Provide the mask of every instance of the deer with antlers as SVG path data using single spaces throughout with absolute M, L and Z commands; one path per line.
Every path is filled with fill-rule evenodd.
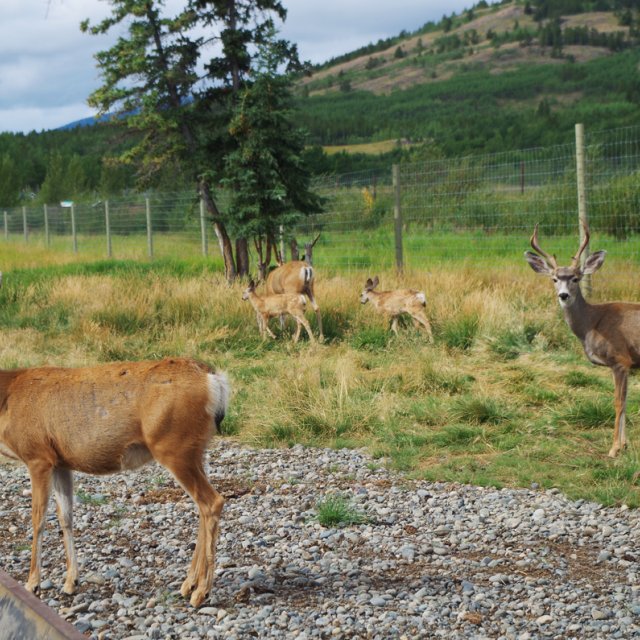
M 572 331 L 582 343 L 586 356 L 593 364 L 608 367 L 612 370 L 615 389 L 614 395 L 616 412 L 613 441 L 609 456 L 614 458 L 626 444 L 625 421 L 628 378 L 630 370 L 640 366 L 640 304 L 617 302 L 590 304 L 584 299 L 580 286 L 583 276 L 592 274 L 602 266 L 607 252 L 598 251 L 588 256 L 581 267 L 580 259 L 589 241 L 589 229 L 584 225 L 584 238 L 569 267 L 558 267 L 555 255 L 550 255 L 542 250 L 538 241 L 538 225 L 536 225 L 531 240 L 531 245 L 536 253 L 525 251 L 525 258 L 535 272 L 551 277 L 566 321 Z
M 363 305 L 370 301 L 373 307 L 391 320 L 391 330 L 398 336 L 398 320 L 401 314 L 407 314 L 411 316 L 415 328 L 422 327 L 426 330 L 429 341 L 433 343 L 433 336 L 431 326 L 425 312 L 426 298 L 424 292 L 411 289 L 402 289 L 387 291 L 374 291 L 379 283 L 378 275 L 372 279 L 368 278 L 361 293 L 360 301 Z
M 210 439 L 217 432 L 227 409 L 230 385 L 224 373 L 216 373 L 207 366 L 191 359 L 176 358 L 157 361 L 118 363 L 80 368 L 39 367 L 13 370 L 0 370 L 0 453 L 25 464 L 31 477 L 33 538 L 30 569 L 26 588 L 34 593 L 40 588 L 42 541 L 50 493 L 53 488 L 66 554 L 67 568 L 63 591 L 73 595 L 78 583 L 78 568 L 72 528 L 73 470 L 91 474 L 108 474 L 139 467 L 154 459 L 168 470 L 196 503 L 199 513 L 199 529 L 193 558 L 180 592 L 198 607 L 208 595 L 214 575 L 216 544 L 224 499 L 209 483 L 204 471 L 204 453 Z
M 306 306 L 306 298 L 301 294 L 275 294 L 260 296 L 255 292 L 255 282 L 251 280 L 247 289 L 243 292 L 242 299 L 250 302 L 256 312 L 260 333 L 264 339 L 265 332 L 274 339 L 275 336 L 268 326 L 269 319 L 275 317 L 292 316 L 296 322 L 296 331 L 293 338 L 294 343 L 298 342 L 302 325 L 305 329 L 311 342 L 315 341 L 308 322 L 304 314 Z
M 268 274 L 265 285 L 267 295 L 284 294 L 294 294 L 307 296 L 316 315 L 320 341 L 324 340 L 320 309 L 316 301 L 314 291 L 315 273 L 311 263 L 312 250 L 320 236 L 319 233 L 312 243 L 305 244 L 306 260 L 295 260 L 280 265 Z

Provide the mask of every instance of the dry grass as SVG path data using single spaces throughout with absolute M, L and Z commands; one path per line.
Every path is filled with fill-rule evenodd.
M 290 325 L 283 334 L 274 320 L 277 341 L 260 341 L 252 308 L 241 301 L 242 283 L 229 287 L 216 272 L 183 263 L 104 267 L 99 274 L 79 266 L 71 273 L 60 268 L 56 257 L 48 269 L 16 270 L 6 261 L 4 286 L 0 292 L 0 366 L 6 368 L 47 363 L 72 366 L 116 360 L 152 358 L 178 354 L 197 357 L 228 370 L 235 386 L 231 412 L 224 424 L 228 433 L 252 445 L 285 446 L 299 442 L 316 445 L 365 447 L 388 464 L 422 477 L 501 486 L 557 486 L 573 496 L 634 505 L 640 504 L 637 470 L 640 438 L 635 427 L 640 398 L 636 381 L 630 383 L 630 448 L 615 462 L 606 457 L 612 435 L 612 387 L 609 371 L 590 366 L 563 321 L 548 281 L 531 273 L 524 264 L 480 269 L 465 266 L 433 267 L 429 273 L 413 270 L 401 278 L 392 272 L 379 272 L 382 289 L 406 286 L 424 289 L 436 340 L 433 346 L 407 322 L 399 337 L 392 337 L 384 320 L 357 299 L 368 272 L 324 277 L 319 267 L 317 293 L 322 308 L 327 343 L 292 345 Z M 638 299 L 638 269 L 609 270 L 594 281 L 597 299 Z M 42 254 L 39 267 L 45 267 L 47 256 Z

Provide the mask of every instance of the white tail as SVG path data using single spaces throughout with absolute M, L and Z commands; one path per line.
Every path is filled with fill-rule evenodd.
M 266 331 L 272 338 L 276 338 L 267 324 L 270 318 L 288 315 L 292 316 L 296 322 L 296 330 L 293 340 L 297 343 L 303 325 L 311 342 L 315 341 L 308 322 L 304 314 L 307 299 L 301 294 L 273 294 L 262 297 L 255 293 L 255 284 L 252 280 L 242 296 L 243 300 L 249 300 L 256 313 L 260 332 L 263 337 Z
M 426 297 L 423 292 L 410 289 L 404 289 L 378 292 L 374 290 L 380 282 L 377 276 L 373 279 L 368 278 L 361 293 L 360 302 L 364 304 L 369 301 L 377 311 L 391 319 L 391 329 L 398 335 L 398 319 L 401 314 L 405 313 L 411 316 L 415 327 L 423 327 L 427 332 L 429 341 L 433 341 L 432 329 L 424 309 L 426 305 Z
M 118 363 L 76 369 L 45 367 L 0 371 L 0 453 L 22 461 L 27 467 L 31 478 L 33 538 L 30 572 L 26 587 L 31 591 L 39 590 L 41 567 L 41 544 L 51 487 L 55 494 L 67 558 L 67 572 L 63 592 L 73 594 L 78 583 L 78 568 L 72 531 L 73 471 L 95 474 L 107 474 L 138 467 L 154 459 L 168 469 L 197 505 L 200 519 L 197 541 L 192 561 L 181 590 L 183 596 L 190 596 L 191 605 L 199 606 L 208 594 L 214 576 L 215 550 L 224 499 L 208 482 L 203 465 L 204 452 L 212 435 L 216 433 L 227 409 L 229 397 L 229 383 L 224 373 L 215 373 L 206 365 L 190 359 L 177 358 L 158 361 Z
M 323 335 L 322 322 L 320 310 L 315 298 L 314 290 L 315 274 L 314 269 L 305 261 L 296 260 L 282 265 L 271 271 L 268 275 L 266 281 L 266 295 L 285 294 L 299 294 L 307 296 L 316 314 L 318 325 L 319 335 L 319 339 L 323 341 Z
M 566 321 L 573 332 L 581 340 L 587 358 L 594 364 L 611 368 L 613 374 L 615 390 L 615 409 L 616 413 L 613 442 L 608 456 L 615 457 L 626 444 L 625 423 L 628 377 L 630 369 L 640 367 L 640 304 L 618 302 L 591 304 L 584 299 L 580 287 L 582 277 L 593 273 L 601 267 L 606 255 L 602 250 L 589 255 L 581 268 L 580 258 L 589 241 L 589 229 L 584 225 L 585 234 L 583 242 L 569 267 L 558 267 L 555 256 L 548 254 L 541 249 L 538 242 L 538 224 L 531 239 L 531 246 L 536 252 L 525 252 L 525 258 L 535 272 L 551 277 Z

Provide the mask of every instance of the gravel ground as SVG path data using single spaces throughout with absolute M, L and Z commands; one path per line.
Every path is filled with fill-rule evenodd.
M 210 478 L 227 500 L 218 547 L 217 573 L 210 598 L 196 611 L 178 595 L 195 543 L 197 520 L 194 506 L 160 466 L 147 466 L 139 472 L 107 477 L 76 476 L 75 530 L 81 571 L 79 592 L 73 596 L 63 595 L 64 551 L 53 508 L 44 542 L 42 599 L 88 636 L 96 638 L 380 638 L 640 638 L 640 511 L 569 500 L 555 490 L 500 490 L 449 484 L 416 482 L 382 468 L 361 452 L 310 449 L 299 446 L 286 450 L 251 450 L 220 439 L 210 452 Z M 0 518 L 2 567 L 16 579 L 26 581 L 30 551 L 30 503 L 28 475 L 23 467 L 0 465 Z M 335 493 L 345 497 L 364 518 L 360 523 L 329 528 L 317 522 L 317 501 Z

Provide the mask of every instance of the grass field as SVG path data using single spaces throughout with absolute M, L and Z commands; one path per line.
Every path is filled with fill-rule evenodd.
M 430 263 L 427 269 L 410 268 L 401 280 L 392 269 L 378 271 L 383 289 L 403 284 L 425 290 L 436 342 L 432 346 L 408 322 L 397 339 L 369 306 L 360 305 L 357 298 L 368 271 L 324 269 L 317 264 L 317 290 L 327 337 L 325 344 L 291 343 L 291 325 L 274 341 L 260 341 L 250 305 L 241 301 L 242 284 L 227 286 L 217 263 L 203 258 L 143 260 L 96 260 L 87 252 L 80 254 L 2 242 L 0 252 L 4 281 L 0 294 L 0 367 L 7 368 L 45 364 L 74 366 L 101 362 L 180 355 L 194 356 L 228 370 L 234 386 L 232 408 L 223 428 L 227 434 L 254 446 L 287 446 L 298 443 L 332 447 L 364 447 L 379 461 L 426 479 L 502 486 L 559 488 L 570 496 L 614 504 L 640 505 L 638 409 L 640 404 L 639 384 L 632 378 L 629 393 L 629 448 L 616 460 L 607 459 L 613 428 L 613 387 L 609 370 L 589 365 L 578 342 L 565 325 L 548 281 L 528 270 L 519 248 L 511 259 L 480 269 L 472 263 Z M 637 285 L 640 269 L 632 265 L 622 270 L 606 264 L 594 278 L 594 299 L 640 299 Z

